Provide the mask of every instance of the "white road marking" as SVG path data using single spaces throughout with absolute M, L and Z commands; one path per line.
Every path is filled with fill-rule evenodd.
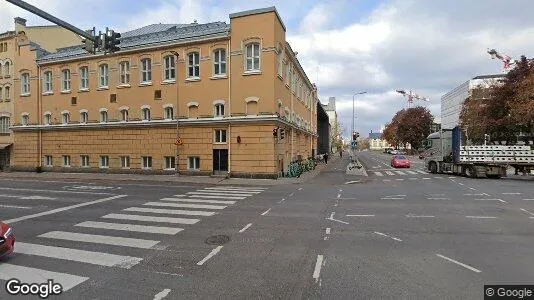
M 148 249 L 154 246 L 159 243 L 159 241 L 142 239 L 130 238 L 119 237 L 102 235 L 86 234 L 70 232 L 60 231 L 53 231 L 43 234 L 39 235 L 38 237 L 54 239 L 67 240 L 71 241 L 91 243 L 112 245 L 119 246 L 130 247 L 135 248 Z
M 430 200 L 450 200 L 450 198 L 442 197 L 431 197 L 426 199 Z
M 395 171 L 397 174 L 402 175 L 407 175 L 402 171 Z
M 418 170 L 415 171 L 422 174 L 428 174 L 426 171 Z
M 386 179 L 382 180 L 385 182 L 390 182 L 392 180 Z
M 430 215 L 413 215 L 409 214 L 411 215 L 406 215 L 406 217 L 411 218 L 433 218 L 436 216 Z
M 160 300 L 166 297 L 171 291 L 171 289 L 164 289 L 164 290 L 160 292 L 154 296 L 153 300 Z
M 404 181 L 404 179 L 396 179 L 396 181 Z
M 415 178 L 411 177 L 413 178 L 409 178 L 409 180 L 417 180 L 419 178 Z
M 458 184 L 463 186 L 465 184 L 458 182 Z
M 341 196 L 341 194 L 339 194 L 338 193 L 337 198 L 340 198 Z
M 351 184 L 358 183 L 361 181 L 357 180 L 355 181 L 350 181 L 344 183 L 346 184 Z
M 379 199 L 383 200 L 404 200 L 404 198 L 396 197 L 386 197 L 382 198 Z
M 501 199 L 492 199 L 484 198 L 482 199 L 473 199 L 476 201 L 498 201 L 504 203 L 508 203 L 508 202 Z
M 429 194 L 428 196 L 432 197 L 435 196 L 445 196 L 445 194 Z
M 16 278 L 22 282 L 29 283 L 41 283 L 49 279 L 53 280 L 54 282 L 62 285 L 63 291 L 67 291 L 89 279 L 89 277 L 85 277 L 63 273 L 54 272 L 45 270 L 10 264 L 2 262 L 0 265 L 0 279 L 5 281 Z
M 447 257 L 440 254 L 436 254 L 437 256 L 446 260 L 452 262 L 470 270 L 475 272 L 480 273 L 481 271 L 475 268 L 463 263 L 457 261 L 453 259 Z
M 487 196 L 491 196 L 489 194 L 485 193 L 483 193 L 483 195 Z
M 409 171 L 406 171 L 408 174 L 415 175 L 418 173 L 413 171 L 407 170 Z
M 51 210 L 34 214 L 7 220 L 4 220 L 5 223 L 10 224 L 21 221 L 35 218 L 47 215 L 49 215 L 69 210 L 76 208 L 87 206 L 112 200 L 125 197 L 128 195 L 117 195 L 110 197 L 101 199 L 82 203 L 64 207 Z
M 283 198 L 277 203 L 281 203 L 285 201 L 285 198 Z
M 30 209 L 33 207 L 24 206 L 8 205 L 0 205 L 0 207 L 7 208 L 23 209 Z
M 74 225 L 81 227 L 102 229 L 115 230 L 136 232 L 151 233 L 157 234 L 174 235 L 184 230 L 181 228 L 166 227 L 156 226 L 138 225 L 134 224 L 114 223 L 100 222 L 87 221 Z
M 375 215 L 373 214 L 366 214 L 368 215 L 362 214 L 349 214 L 345 216 L 350 217 L 375 217 Z
M 452 179 L 457 178 L 454 176 L 451 176 L 447 178 Z
M 326 234 L 330 234 L 331 232 L 331 228 L 326 228 L 326 232 L 325 230 Z
M 291 197 L 295 194 L 293 192 L 289 194 L 289 197 Z
M 301 187 L 296 190 L 300 191 L 304 188 Z
M 443 179 L 443 177 L 437 176 L 433 177 L 436 179 Z
M 190 195 L 190 197 L 199 198 L 203 198 L 222 199 L 241 200 L 246 198 L 247 197 L 228 196 L 220 196 L 220 194 L 216 195 L 214 194 L 210 194 L 199 192 L 188 192 L 189 193 L 186 193 Z
M 469 187 L 469 189 L 473 190 L 477 190 L 475 188 L 471 187 Z
M 196 203 L 201 203 L 220 204 L 224 204 L 231 205 L 236 203 L 236 201 L 215 200 L 195 199 L 172 198 L 162 198 L 161 201 L 173 201 L 177 202 Z
M 402 240 L 398 238 L 393 237 L 383 233 L 379 232 L 375 232 L 377 231 L 373 232 L 378 235 L 384 236 L 392 239 L 396 241 L 397 241 L 401 242 Z
M 521 195 L 521 193 L 517 192 L 506 192 L 501 194 L 505 195 Z
M 316 282 L 319 280 L 320 273 L 323 263 L 324 258 L 323 255 L 317 255 L 317 258 L 314 270 L 312 277 L 313 278 L 314 278 Z
M 198 266 L 202 265 L 207 262 L 210 258 L 217 254 L 223 247 L 224 246 L 218 246 L 210 252 L 207 256 L 197 263 Z
M 521 208 L 519 209 L 521 210 L 533 216 L 534 216 L 534 213 L 531 212 L 525 209 Z
M 521 199 L 524 201 L 534 201 L 534 199 Z
M 142 205 L 153 206 L 170 207 L 181 208 L 185 208 L 204 209 L 214 209 L 221 210 L 227 207 L 228 206 L 209 205 L 189 204 L 185 203 L 157 202 L 149 202 Z
M 271 208 L 268 209 L 260 215 L 264 216 L 267 215 L 271 210 Z
M 430 180 L 431 178 L 426 177 L 424 178 L 420 178 L 423 180 Z
M 50 246 L 20 242 L 18 242 L 16 252 L 29 255 L 41 256 L 46 257 L 79 262 L 102 266 L 115 267 L 119 267 L 128 269 L 142 261 L 142 258 L 128 256 L 124 256 L 106 253 L 81 250 L 69 248 Z
M 205 211 L 194 211 L 186 210 L 164 209 L 146 208 L 142 207 L 132 207 L 128 208 L 122 210 L 124 211 L 137 212 L 153 213 L 164 214 L 181 215 L 202 216 L 212 216 L 216 213 L 215 212 Z
M 250 195 L 263 193 L 259 191 L 251 191 L 233 190 L 229 190 L 217 188 L 213 188 L 209 189 L 205 188 L 206 189 L 198 190 L 196 191 L 203 192 L 215 192 L 222 193 L 227 194 L 225 193 L 238 194 L 248 194 Z
M 248 224 L 244 226 L 240 231 L 239 229 L 239 233 L 241 233 L 245 231 L 250 227 L 252 226 L 252 223 L 248 223 Z
M 0 187 L 0 190 L 4 190 L 23 191 L 36 192 L 53 193 L 57 193 L 78 194 L 84 194 L 103 195 L 114 195 L 114 193 L 96 192 L 91 192 L 75 191 L 55 190 L 32 189 L 18 188 L 14 188 Z
M 108 219 L 131 220 L 149 222 L 169 223 L 176 224 L 196 224 L 201 220 L 197 219 L 176 218 L 174 217 L 160 217 L 141 215 L 117 214 L 109 214 L 101 217 L 102 218 Z
M 395 175 L 393 172 L 389 171 L 385 171 L 386 174 L 391 175 Z
M 490 216 L 466 216 L 466 218 L 479 219 L 495 219 L 498 217 Z
M 373 173 L 377 176 L 382 176 L 384 175 L 380 172 L 375 172 Z
M 467 193 L 469 194 L 464 194 L 464 196 L 483 196 L 484 194 L 479 193 L 473 194 Z
M 208 187 L 204 189 L 216 189 L 235 190 L 240 190 L 253 191 L 257 191 L 262 192 L 268 189 L 269 188 L 257 187 L 241 187 L 223 186 L 220 186 L 216 187 Z

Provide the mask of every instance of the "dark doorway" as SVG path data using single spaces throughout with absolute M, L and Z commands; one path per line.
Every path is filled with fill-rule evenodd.
M 213 169 L 214 173 L 224 171 L 224 172 L 228 171 L 228 150 L 226 149 L 214 149 L 213 152 Z

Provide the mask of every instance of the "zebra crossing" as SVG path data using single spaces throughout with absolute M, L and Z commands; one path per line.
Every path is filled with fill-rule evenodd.
M 379 176 L 377 177 L 393 176 L 402 175 L 400 176 L 414 175 L 418 175 L 422 174 L 426 175 L 430 173 L 423 170 L 417 170 L 413 169 L 415 170 L 393 170 L 377 171 L 373 171 L 374 175 Z
M 44 243 L 28 243 L 24 241 L 18 241 L 15 245 L 15 253 L 48 259 L 71 262 L 94 266 L 130 269 L 143 261 L 142 257 L 118 254 L 125 248 L 140 249 L 156 249 L 161 241 L 157 238 L 173 236 L 193 225 L 201 222 L 202 218 L 213 216 L 237 202 L 264 192 L 267 188 L 257 187 L 220 186 L 203 188 L 193 191 L 162 198 L 157 201 L 150 201 L 137 206 L 128 207 L 118 212 L 113 212 L 103 215 L 97 220 L 87 220 L 73 225 L 72 230 L 68 231 L 56 230 L 47 232 L 37 236 L 37 240 Z M 55 270 L 48 270 L 22 265 L 23 258 L 19 257 L 0 264 L 0 280 L 6 281 L 14 277 L 24 282 L 45 282 L 49 278 L 62 285 L 65 292 L 90 279 L 87 274 L 71 274 L 59 272 Z M 80 249 L 84 245 L 93 245 L 97 244 L 109 251 L 105 252 L 91 251 Z M 62 242 L 73 242 L 73 248 L 58 246 Z M 87 233 L 86 230 L 97 230 L 99 234 Z M 144 234 L 148 238 L 138 238 Z M 135 233 L 136 237 L 131 236 Z

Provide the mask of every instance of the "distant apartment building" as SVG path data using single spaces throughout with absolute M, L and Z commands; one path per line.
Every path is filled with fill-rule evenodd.
M 329 148 L 331 152 L 338 152 L 339 150 L 336 145 L 331 144 L 333 141 L 337 141 L 341 142 L 341 134 L 338 122 L 336 107 L 336 101 L 335 97 L 329 97 L 329 101 L 328 104 L 323 104 L 323 107 L 329 118 L 330 130 Z
M 392 147 L 391 146 L 386 140 L 382 138 L 382 130 L 379 131 L 381 132 L 370 132 L 368 138 L 370 150 L 383 150 L 386 148 Z
M 71 32 L 58 26 L 26 26 L 26 19 L 16 17 L 15 20 L 15 30 L 0 33 L 0 169 L 3 169 L 10 165 L 10 159 L 13 141 L 13 135 L 10 127 L 13 123 L 14 117 L 14 100 L 15 96 L 21 94 L 15 87 L 15 82 L 19 76 L 21 70 L 30 70 L 35 64 L 34 60 L 39 55 L 43 55 L 49 51 L 54 51 L 58 48 L 80 44 L 81 40 L 78 36 Z M 24 89 L 29 87 L 29 82 L 36 79 L 25 76 L 22 79 L 23 84 L 19 86 Z
M 505 74 L 497 74 L 495 75 L 487 75 L 477 76 L 465 82 L 447 93 L 441 97 L 441 127 L 444 129 L 452 129 L 459 125 L 459 118 L 464 101 L 471 95 L 472 91 L 478 87 L 486 87 L 486 88 L 504 78 Z
M 14 169 L 30 170 L 41 166 L 43 170 L 70 172 L 172 173 L 242 177 L 275 178 L 285 171 L 292 160 L 313 155 L 317 149 L 317 87 L 311 83 L 286 38 L 286 29 L 276 9 L 271 7 L 230 14 L 230 24 L 223 22 L 180 24 L 155 24 L 122 33 L 120 51 L 110 55 L 88 54 L 79 46 L 60 48 L 57 52 L 35 56 L 36 61 L 27 58 L 14 72 L 15 109 L 12 120 L 14 136 L 12 163 Z

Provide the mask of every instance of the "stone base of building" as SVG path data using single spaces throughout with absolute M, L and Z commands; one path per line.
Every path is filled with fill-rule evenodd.
M 260 179 L 277 179 L 279 178 L 278 173 L 256 173 L 236 172 L 231 172 L 230 175 L 231 178 L 241 178 Z

